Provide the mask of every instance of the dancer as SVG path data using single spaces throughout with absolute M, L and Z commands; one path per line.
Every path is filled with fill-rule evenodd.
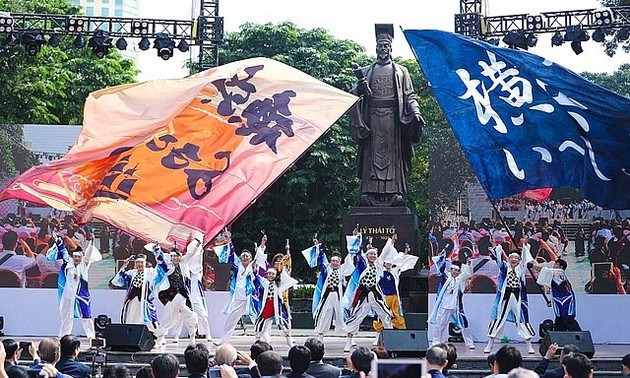
M 492 349 L 494 341 L 497 335 L 501 335 L 506 321 L 514 322 L 518 330 L 518 334 L 525 340 L 529 354 L 534 354 L 535 352 L 531 344 L 531 339 L 536 333 L 529 323 L 528 304 L 527 299 L 526 278 L 525 276 L 527 263 L 533 260 L 530 251 L 530 246 L 526 239 L 521 251 L 513 250 L 509 253 L 508 258 L 509 264 L 503 260 L 504 256 L 502 245 L 498 245 L 490 248 L 490 250 L 496 260 L 500 270 L 498 285 L 498 289 L 492 310 L 492 320 L 489 326 L 488 334 L 489 340 L 483 353 L 490 353 Z
M 179 314 L 183 317 L 189 336 L 191 344 L 195 344 L 195 336 L 197 325 L 197 315 L 193 310 L 193 306 L 191 300 L 191 274 L 187 263 L 181 263 L 181 253 L 175 248 L 172 249 L 169 255 L 165 255 L 160 247 L 157 243 L 148 243 L 145 248 L 152 251 L 156 257 L 157 265 L 157 272 L 154 284 L 155 290 L 158 294 L 158 298 L 164 306 L 164 315 L 160 322 L 160 326 L 154 331 L 154 336 L 157 337 L 156 346 L 160 346 L 166 344 L 165 335 L 175 324 Z
M 294 345 L 291 333 L 290 313 L 287 305 L 282 296 L 282 292 L 297 284 L 297 281 L 283 271 L 279 276 L 275 268 L 269 268 L 266 273 L 266 277 L 261 279 L 261 285 L 259 289 L 259 306 L 258 317 L 255 322 L 254 326 L 256 334 L 256 340 L 270 342 L 270 331 L 273 323 L 277 324 L 289 347 Z M 262 265 L 259 261 L 266 261 L 266 254 L 262 253 L 259 250 L 256 257 L 258 267 Z
M 567 262 L 561 258 L 555 261 L 541 264 L 534 261 L 530 263 L 534 271 L 539 271 L 537 282 L 539 285 L 547 287 L 551 289 L 553 310 L 555 315 L 554 331 L 581 331 L 582 329 L 576 319 L 576 298 L 571 284 L 566 275 Z
M 252 261 L 252 253 L 246 249 L 241 252 L 240 257 L 236 256 L 235 248 L 232 243 L 230 234 L 224 233 L 221 242 L 224 244 L 213 247 L 214 250 L 218 257 L 219 263 L 229 263 L 231 267 L 230 292 L 230 298 L 222 312 L 227 315 L 222 338 L 214 344 L 219 345 L 229 341 L 238 322 L 244 314 L 248 314 L 254 323 L 257 316 L 256 309 L 256 288 L 258 277 L 255 273 L 257 267 Z M 261 245 L 264 245 L 264 241 L 261 241 Z
M 350 311 L 350 315 L 346 322 L 345 330 L 347 334 L 346 343 L 344 347 L 344 351 L 349 351 L 352 345 L 353 337 L 358 331 L 361 323 L 367 316 L 374 312 L 382 320 L 384 329 L 391 329 L 392 325 L 391 321 L 393 314 L 391 310 L 385 302 L 384 295 L 380 286 L 377 284 L 383 276 L 383 259 L 378 256 L 378 250 L 368 243 L 366 252 L 362 253 L 360 249 L 359 250 L 349 249 L 350 254 L 346 257 L 346 261 L 355 260 L 355 267 L 342 300 L 342 306 Z
M 463 302 L 463 296 L 468 280 L 472 277 L 473 273 L 471 260 L 468 260 L 467 264 L 463 264 L 459 261 L 451 261 L 450 272 L 446 271 L 447 262 L 446 253 L 446 249 L 443 249 L 438 256 L 431 257 L 434 263 L 441 279 L 437 291 L 437 297 L 429 318 L 429 323 L 432 324 L 432 345 L 448 342 L 449 332 L 449 323 L 453 323 L 461 332 L 465 342 L 469 349 L 475 349 L 472 336 L 468 328 L 469 324 L 464 311 Z
M 379 285 L 385 297 L 385 301 L 387 305 L 392 311 L 393 316 L 392 321 L 392 327 L 395 329 L 406 329 L 406 324 L 401 299 L 400 301 L 399 290 L 400 274 L 403 272 L 413 268 L 417 262 L 418 257 L 409 254 L 411 248 L 406 244 L 404 252 L 398 252 L 395 248 L 394 244 L 398 239 L 397 233 L 393 233 L 383 248 L 382 257 L 384 264 L 383 276 L 379 281 Z M 379 319 L 372 324 L 376 331 L 380 332 L 383 327 L 383 322 Z
M 52 261 L 62 259 L 64 262 L 59 271 L 58 278 L 59 309 L 61 317 L 61 323 L 58 334 L 59 338 L 65 335 L 72 334 L 73 322 L 74 317 L 82 319 L 82 325 L 87 337 L 91 339 L 95 338 L 95 334 L 94 325 L 91 312 L 91 298 L 89 290 L 89 280 L 88 273 L 91 263 L 102 260 L 102 257 L 98 251 L 93 245 L 93 237 L 89 234 L 90 240 L 85 251 L 85 257 L 82 250 L 78 247 L 70 254 L 64 242 L 59 236 L 55 236 L 54 244 L 49 249 L 47 253 L 47 260 Z
M 335 329 L 336 332 L 342 331 L 345 326 L 344 316 L 344 312 L 341 306 L 341 302 L 345 285 L 345 279 L 340 270 L 341 264 L 341 255 L 334 252 L 329 263 L 325 253 L 325 249 L 323 245 L 318 242 L 317 238 L 313 238 L 313 246 L 302 251 L 303 254 L 311 268 L 318 267 L 319 271 L 318 279 L 313 296 L 312 313 L 315 325 L 315 331 L 318 335 L 318 339 L 322 342 L 325 333 L 329 330 L 334 319 Z
M 156 272 L 156 268 L 146 268 L 146 255 L 142 254 L 130 257 L 125 260 L 121 269 L 118 273 L 111 281 L 113 285 L 126 288 L 127 292 L 121 313 L 121 324 L 145 324 L 151 332 L 155 331 L 158 325 L 157 313 L 153 301 L 154 297 L 152 284 L 155 278 Z M 128 262 L 134 260 L 134 269 L 127 270 Z

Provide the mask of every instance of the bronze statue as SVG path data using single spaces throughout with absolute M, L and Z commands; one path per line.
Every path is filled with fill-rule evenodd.
M 424 124 L 408 70 L 392 61 L 392 52 L 393 24 L 375 24 L 377 62 L 363 68 L 353 63 L 353 68 L 358 80 L 351 92 L 361 97 L 351 112 L 351 133 L 359 148 L 357 158 L 357 175 L 361 180 L 361 197 L 358 205 L 367 206 L 404 206 L 402 195 L 407 191 L 406 180 L 411 170 L 411 159 L 414 153 L 413 143 L 419 142 Z

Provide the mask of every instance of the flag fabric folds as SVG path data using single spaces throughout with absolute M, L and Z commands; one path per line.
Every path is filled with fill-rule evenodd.
M 100 219 L 144 239 L 185 243 L 193 238 L 207 241 L 239 215 L 281 175 L 355 103 L 356 97 L 324 83 L 280 62 L 264 58 L 253 58 L 220 66 L 181 80 L 158 80 L 109 88 L 92 93 L 86 101 L 83 127 L 77 143 L 63 159 L 30 169 L 19 177 L 0 194 L 0 200 L 16 198 L 72 212 L 80 222 Z
M 583 197 L 605 208 L 630 209 L 630 197 L 627 190 L 630 184 L 630 100 L 605 89 L 546 59 L 526 52 L 498 47 L 460 35 L 436 30 L 404 30 L 405 35 L 446 117 L 489 198 L 494 200 L 533 189 L 565 187 L 580 188 Z

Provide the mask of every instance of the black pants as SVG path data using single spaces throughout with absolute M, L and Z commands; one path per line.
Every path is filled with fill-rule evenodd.
M 578 322 L 576 321 L 575 316 L 559 316 L 555 318 L 554 327 L 554 331 L 582 331 L 582 330 Z

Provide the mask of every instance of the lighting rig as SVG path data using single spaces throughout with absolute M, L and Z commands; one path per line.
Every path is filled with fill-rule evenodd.
M 559 46 L 568 41 L 576 54 L 583 52 L 581 43 L 592 38 L 595 42 L 604 42 L 609 35 L 618 42 L 626 41 L 630 36 L 630 6 L 620 6 L 597 9 L 576 10 L 553 12 L 543 12 L 539 14 L 521 14 L 501 16 L 486 16 L 482 14 L 482 0 L 460 0 L 460 13 L 455 15 L 455 32 L 464 35 L 498 45 L 500 38 L 508 47 L 526 50 L 530 47 L 534 47 L 538 40 L 537 35 L 543 33 L 554 33 L 551 40 L 552 46 Z
M 127 39 L 139 39 L 138 47 L 145 52 L 152 46 L 150 40 L 154 41 L 153 46 L 157 51 L 157 55 L 166 61 L 172 57 L 175 49 L 185 53 L 193 46 L 199 46 L 198 66 L 201 71 L 218 65 L 218 47 L 223 41 L 223 18 L 218 16 L 218 0 L 201 0 L 200 16 L 193 20 L 179 20 L 65 15 L 16 13 L 0 12 L 0 44 L 11 47 L 20 44 L 24 45 L 27 53 L 31 56 L 35 56 L 44 44 L 58 48 L 61 37 L 71 37 L 75 48 L 89 47 L 98 58 L 104 58 L 112 47 L 125 51 L 128 45 Z

